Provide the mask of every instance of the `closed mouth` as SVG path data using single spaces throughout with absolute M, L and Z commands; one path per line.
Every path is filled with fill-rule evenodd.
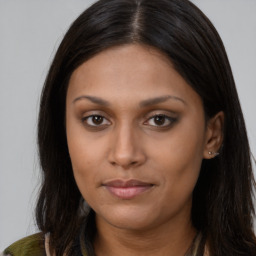
M 117 180 L 113 180 L 105 183 L 102 185 L 113 195 L 121 199 L 127 199 L 125 200 L 131 199 L 151 189 L 154 185 L 155 184 L 148 183 L 133 179 L 127 181 L 118 179 Z

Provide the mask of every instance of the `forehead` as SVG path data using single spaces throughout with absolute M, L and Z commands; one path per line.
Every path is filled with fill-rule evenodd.
M 97 95 L 103 96 L 106 98 L 117 99 L 121 97 L 132 100 L 136 99 L 149 98 L 160 96 L 166 94 L 170 94 L 177 97 L 194 100 L 199 97 L 174 68 L 168 57 L 158 50 L 148 46 L 132 44 L 110 48 L 102 52 L 85 62 L 74 71 L 71 77 L 68 90 L 68 98 L 78 97 L 82 94 Z
M 136 44 L 127 45 L 112 47 L 108 49 L 101 52 L 85 62 L 76 69 L 73 73 L 71 77 L 70 84 L 74 82 L 81 82 L 80 79 L 84 79 L 88 80 L 93 78 L 94 80 L 98 81 L 102 80 L 102 77 L 115 78 L 117 79 L 121 75 L 125 78 L 131 80 L 141 73 L 147 73 L 146 77 L 151 79 L 155 77 L 156 73 L 160 71 L 160 73 L 172 68 L 172 64 L 170 60 L 162 53 L 158 50 L 152 47 Z M 152 70 L 153 69 L 157 72 L 153 73 Z

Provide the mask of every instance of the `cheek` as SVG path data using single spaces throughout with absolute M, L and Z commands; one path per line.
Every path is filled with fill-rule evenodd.
M 101 155 L 100 150 L 97 144 L 97 141 L 91 141 L 89 136 L 86 136 L 84 129 L 82 125 L 72 125 L 73 123 L 67 121 L 67 138 L 69 153 L 71 159 L 72 167 L 75 179 L 79 189 L 83 196 L 91 190 L 90 188 L 94 185 L 95 186 L 98 170 L 99 170 L 98 165 L 101 161 L 100 159 Z
M 88 140 L 83 140 L 80 136 L 79 140 L 76 140 L 72 139 L 72 141 L 68 143 L 69 152 L 73 168 L 73 171 L 79 173 L 79 175 L 87 175 L 91 173 L 95 172 L 95 168 L 99 162 L 101 157 L 100 150 L 95 143 L 91 144 L 88 143 Z M 88 171 L 91 170 L 90 172 Z
M 72 165 L 74 177 L 79 190 L 82 196 L 90 206 L 96 199 L 94 191 L 99 185 L 98 179 L 99 175 L 99 166 L 96 164 L 99 163 L 96 154 L 93 154 L 94 150 L 93 148 L 81 146 L 80 141 L 77 145 L 74 141 L 69 146 L 70 150 L 70 154 Z
M 175 130 L 172 137 L 170 141 L 170 145 L 169 146 L 179 162 L 189 166 L 190 165 L 192 169 L 196 169 L 197 170 L 200 165 L 203 158 L 204 147 L 205 135 L 205 127 L 203 113 L 198 111 L 198 113 L 194 112 L 193 115 L 191 114 L 190 118 L 184 119 L 183 123 Z
M 180 197 L 183 201 L 191 195 L 199 175 L 203 157 L 204 143 L 204 125 L 202 121 L 200 123 L 192 122 L 186 122 L 182 125 L 178 126 L 171 131 L 168 137 L 168 139 L 164 140 L 155 141 L 151 156 L 153 168 L 157 170 L 157 169 L 161 168 L 162 179 L 164 180 L 165 188 L 168 192 L 167 195 L 173 195 L 173 199 L 178 201 Z
M 166 163 L 167 166 L 180 166 L 183 170 L 187 166 L 191 166 L 192 170 L 194 165 L 198 167 L 203 159 L 204 145 L 204 131 L 201 126 L 181 125 L 183 126 L 178 126 L 170 132 L 170 134 L 163 139 L 159 140 L 152 141 L 152 149 L 151 158 L 158 159 L 162 163 Z

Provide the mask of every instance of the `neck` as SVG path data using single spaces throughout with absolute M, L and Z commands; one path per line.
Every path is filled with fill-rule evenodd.
M 143 230 L 132 230 L 122 229 L 106 224 L 104 220 L 96 216 L 97 233 L 94 245 L 96 256 L 115 256 L 119 255 L 126 256 L 137 256 L 141 255 L 154 256 L 161 256 L 165 255 L 172 256 L 184 256 L 189 249 L 196 234 L 196 232 L 191 223 L 190 218 L 185 222 L 174 222 L 167 222 L 162 225 Z

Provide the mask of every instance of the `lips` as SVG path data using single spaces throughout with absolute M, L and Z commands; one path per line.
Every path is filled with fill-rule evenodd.
M 114 180 L 107 182 L 103 184 L 110 193 L 116 197 L 120 198 L 121 199 L 127 199 L 125 200 L 131 199 L 138 196 L 143 193 L 149 190 L 153 187 L 153 184 L 147 183 L 137 180 L 132 179 L 132 180 L 125 181 L 123 180 Z

